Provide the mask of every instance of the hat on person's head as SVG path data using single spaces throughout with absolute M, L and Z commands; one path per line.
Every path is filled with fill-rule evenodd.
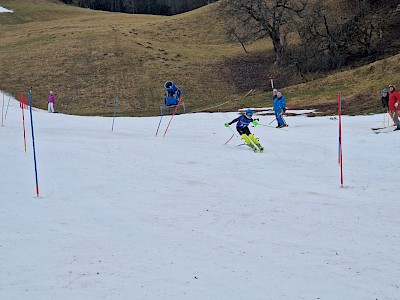
M 384 93 L 388 93 L 388 90 L 384 89 L 381 90 L 382 95 Z
M 391 87 L 395 88 L 395 85 L 393 84 L 389 84 L 389 89 Z
M 277 89 L 273 89 L 273 93 L 277 94 L 276 93 L 279 91 Z
M 282 93 L 280 92 L 278 92 L 277 95 L 278 97 L 282 97 Z

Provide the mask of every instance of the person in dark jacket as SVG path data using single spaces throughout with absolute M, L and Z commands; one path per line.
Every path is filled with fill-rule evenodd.
M 386 110 L 393 122 L 393 124 L 395 123 L 392 112 L 389 109 L 389 103 L 388 105 L 389 99 L 389 94 L 388 90 L 384 89 L 382 90 L 381 91 L 381 103 L 383 108 L 386 109 Z
M 251 109 L 247 109 L 245 113 L 228 123 L 225 123 L 225 126 L 228 127 L 232 124 L 237 122 L 236 127 L 237 130 L 240 135 L 247 145 L 252 148 L 255 152 L 259 149 L 261 153 L 264 149 L 261 145 L 258 140 L 250 131 L 248 127 L 250 123 L 256 121 L 252 118 L 253 114 L 253 110 Z
M 382 90 L 381 91 L 381 99 L 382 107 L 388 110 L 388 106 L 389 96 L 388 90 L 384 89 Z

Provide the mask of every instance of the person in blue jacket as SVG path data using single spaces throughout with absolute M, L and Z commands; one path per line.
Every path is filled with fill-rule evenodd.
M 277 128 L 280 128 L 288 126 L 283 118 L 283 115 L 286 110 L 286 100 L 285 96 L 283 96 L 281 92 L 278 92 L 276 97 L 274 98 L 273 103 L 274 110 L 276 118 L 278 124 Z
M 237 130 L 247 145 L 252 148 L 255 152 L 259 149 L 261 153 L 264 149 L 261 145 L 258 140 L 250 131 L 248 127 L 250 123 L 254 122 L 256 121 L 252 118 L 253 114 L 253 110 L 248 108 L 244 114 L 236 118 L 230 122 L 225 124 L 226 127 L 236 122 L 237 122 L 236 127 Z
M 174 82 L 170 81 L 166 81 L 164 85 L 164 87 L 166 91 L 164 97 L 165 101 L 165 105 L 168 106 L 177 105 L 182 95 L 182 91 L 176 86 Z

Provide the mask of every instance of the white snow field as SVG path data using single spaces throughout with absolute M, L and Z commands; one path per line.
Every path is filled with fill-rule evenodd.
M 175 116 L 165 137 L 164 132 L 170 116 L 163 119 L 158 137 L 154 136 L 160 117 L 116 118 L 113 133 L 111 117 L 83 117 L 49 113 L 35 108 L 33 115 L 40 198 L 36 197 L 34 166 L 29 111 L 25 111 L 27 153 L 24 149 L 21 110 L 17 101 L 11 99 L 0 133 L 0 299 L 308 299 L 361 299 L 400 299 L 400 203 L 399 184 L 400 132 L 374 134 L 370 127 L 381 127 L 385 115 L 343 117 L 343 153 L 344 187 L 340 187 L 340 175 L 338 163 L 338 120 L 328 117 L 286 117 L 289 127 L 285 130 L 259 126 L 251 129 L 265 147 L 265 153 L 254 153 L 235 137 L 225 146 L 232 132 L 222 125 L 236 117 L 237 113 L 200 113 Z M 273 116 L 260 116 L 260 122 L 266 124 L 273 120 Z M 4 117 L 8 101 L 7 94 L 3 111 Z
M 1 6 L 0 7 L 0 13 L 13 13 L 13 11 L 11 10 L 9 10 Z

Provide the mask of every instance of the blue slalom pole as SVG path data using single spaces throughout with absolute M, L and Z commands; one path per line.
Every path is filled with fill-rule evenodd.
M 34 129 L 33 123 L 32 108 L 32 102 L 31 91 L 28 92 L 28 96 L 30 107 L 30 115 L 31 127 L 32 139 L 33 147 L 34 163 L 35 171 L 36 187 L 36 191 L 37 197 L 39 197 L 39 193 L 38 176 L 37 170 L 36 153 L 35 148 Z
M 163 117 L 166 111 L 166 107 L 168 106 L 165 105 L 162 112 L 160 120 L 158 125 L 157 130 L 155 135 L 157 136 L 161 123 Z
M 113 132 L 115 118 L 116 114 L 116 110 L 118 103 L 118 94 L 116 97 L 116 100 L 114 108 L 114 113 L 112 125 L 112 130 Z

